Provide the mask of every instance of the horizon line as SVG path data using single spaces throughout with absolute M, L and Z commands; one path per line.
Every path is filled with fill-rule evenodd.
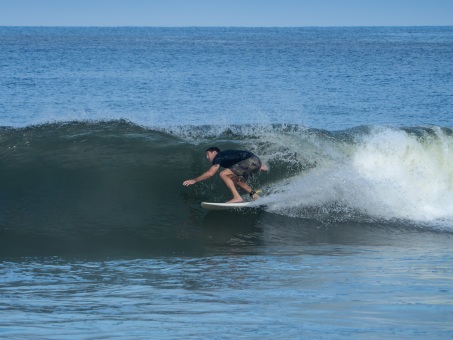
M 371 27 L 377 28 L 380 27 L 453 27 L 453 25 L 287 25 L 289 26 L 277 25 L 250 26 L 244 25 L 183 25 L 179 26 L 171 25 L 0 25 L 0 27 L 25 27 L 60 28 L 348 28 Z

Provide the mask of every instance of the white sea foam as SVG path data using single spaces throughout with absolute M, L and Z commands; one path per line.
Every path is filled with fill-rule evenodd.
M 453 217 L 453 140 L 437 129 L 435 136 L 427 136 L 421 140 L 401 130 L 393 130 L 387 129 L 371 135 L 360 145 L 353 159 L 353 165 L 359 176 L 369 181 L 374 193 L 375 201 L 387 203 L 389 212 L 396 217 L 426 220 Z
M 417 134 L 398 129 L 377 128 L 369 133 L 356 137 L 357 141 L 347 146 L 339 142 L 329 143 L 323 138 L 317 140 L 318 145 L 311 143 L 312 150 L 304 149 L 312 154 L 307 158 L 317 158 L 315 167 L 278 183 L 269 191 L 273 193 L 262 201 L 268 204 L 270 210 L 300 217 L 310 211 L 309 215 L 314 213 L 327 216 L 346 219 L 353 218 L 357 214 L 383 219 L 407 219 L 413 221 L 446 221 L 450 226 L 453 219 L 453 138 L 437 127 Z

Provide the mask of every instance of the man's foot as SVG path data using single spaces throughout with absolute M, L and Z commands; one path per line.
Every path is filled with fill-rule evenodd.
M 242 203 L 243 201 L 244 200 L 240 197 L 241 198 L 233 198 L 233 199 L 226 202 L 227 203 Z
M 260 190 L 256 191 L 254 191 L 250 192 L 250 196 L 252 200 L 256 200 L 257 199 L 261 197 L 257 194 L 262 191 Z
M 252 200 L 256 200 L 260 198 L 260 196 L 259 195 L 255 193 L 255 195 L 254 193 L 251 197 Z

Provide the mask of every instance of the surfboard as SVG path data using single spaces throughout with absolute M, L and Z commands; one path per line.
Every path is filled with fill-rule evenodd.
M 201 205 L 204 209 L 211 210 L 224 210 L 239 209 L 249 207 L 256 207 L 256 205 L 251 206 L 252 202 L 231 203 L 224 203 L 206 202 L 202 202 Z

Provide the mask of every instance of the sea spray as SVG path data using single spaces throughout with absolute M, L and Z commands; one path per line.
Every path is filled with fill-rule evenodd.
M 377 219 L 381 220 L 404 219 L 415 221 L 451 220 L 453 215 L 453 148 L 453 138 L 450 130 L 437 128 L 421 129 L 400 129 L 377 127 L 346 132 L 337 136 L 324 133 L 304 134 L 298 136 L 300 142 L 293 145 L 314 165 L 290 178 L 286 178 L 272 188 L 271 193 L 265 200 L 269 210 L 297 217 L 337 220 Z M 309 147 L 300 148 L 302 141 L 308 142 Z
M 453 137 L 446 131 L 436 128 L 427 130 L 420 129 L 409 131 L 394 129 L 377 129 L 368 136 L 364 137 L 353 157 L 353 166 L 359 176 L 368 181 L 369 189 L 373 191 L 373 201 L 385 205 L 390 216 L 420 220 L 429 220 L 453 217 Z

